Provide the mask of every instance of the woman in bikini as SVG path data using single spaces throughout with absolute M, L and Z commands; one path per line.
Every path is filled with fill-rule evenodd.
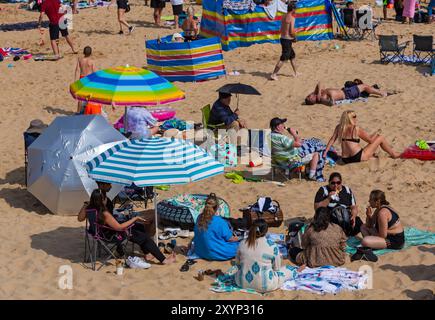
M 194 9 L 191 5 L 187 10 L 187 17 L 183 23 L 182 25 L 182 29 L 184 32 L 184 36 L 185 42 L 191 41 L 196 39 L 198 34 L 198 25 L 196 20 L 195 22 L 195 14 Z
M 362 245 L 365 247 L 376 249 L 393 249 L 397 250 L 403 248 L 405 241 L 404 229 L 401 223 L 398 215 L 394 209 L 389 206 L 389 202 L 386 200 L 385 193 L 380 190 L 374 190 L 370 194 L 369 205 L 366 210 L 366 223 L 361 228 L 361 232 L 363 236 Z M 374 213 L 372 210 L 374 208 Z
M 330 139 L 324 152 L 323 157 L 326 157 L 326 154 L 338 138 L 341 141 L 342 159 L 345 164 L 366 161 L 373 157 L 379 146 L 394 159 L 399 158 L 400 157 L 400 153 L 395 152 L 383 136 L 379 134 L 379 131 L 372 135 L 370 135 L 356 124 L 356 119 L 357 117 L 354 111 L 345 111 L 342 115 L 339 125 L 335 128 L 334 133 Z M 361 139 L 368 143 L 363 149 L 360 145 Z

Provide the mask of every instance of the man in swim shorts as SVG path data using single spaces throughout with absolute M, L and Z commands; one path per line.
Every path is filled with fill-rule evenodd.
M 295 57 L 296 57 L 294 49 L 292 47 L 292 43 L 296 41 L 295 37 L 296 35 L 294 24 L 295 24 L 295 19 L 294 15 L 296 6 L 294 1 L 288 4 L 288 11 L 286 15 L 282 18 L 281 27 L 281 36 L 280 41 L 282 49 L 282 53 L 280 59 L 277 64 L 273 72 L 270 77 L 270 80 L 276 80 L 278 79 L 277 75 L 279 71 L 284 64 L 285 61 L 290 61 L 294 72 L 294 76 L 297 76 L 298 74 L 295 63 Z
M 308 95 L 305 99 L 305 105 L 313 105 L 317 103 L 322 104 L 329 106 L 334 105 L 335 101 L 348 99 L 353 100 L 359 98 L 364 91 L 369 95 L 372 94 L 377 95 L 383 97 L 387 97 L 387 92 L 365 84 L 361 84 L 343 88 L 342 89 L 334 88 L 324 88 L 321 82 L 319 82 L 316 87 L 314 91 Z

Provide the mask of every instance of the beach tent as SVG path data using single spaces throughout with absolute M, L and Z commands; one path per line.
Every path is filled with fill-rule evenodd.
M 310 41 L 331 40 L 333 39 L 332 16 L 332 9 L 334 5 L 328 0 L 301 0 L 297 2 L 295 15 L 296 15 L 295 25 L 296 33 L 296 37 L 298 41 Z
M 146 41 L 147 64 L 147 68 L 170 81 L 180 81 L 184 82 L 195 81 L 201 81 L 215 78 L 225 75 L 225 68 L 220 39 L 216 37 L 208 38 L 201 38 L 194 41 L 184 42 L 172 42 L 172 34 L 159 40 L 150 40 Z
M 220 38 L 223 50 L 228 51 L 240 47 L 247 47 L 254 44 L 269 42 L 279 42 L 280 34 L 281 19 L 284 13 L 277 10 L 267 12 L 262 6 L 257 5 L 251 0 L 202 0 L 203 12 L 201 22 L 200 35 L 207 37 L 212 37 L 216 36 Z

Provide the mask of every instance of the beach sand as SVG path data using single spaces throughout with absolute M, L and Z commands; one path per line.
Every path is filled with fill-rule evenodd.
M 201 269 L 218 268 L 225 270 L 231 266 L 229 262 L 198 262 L 186 274 L 178 271 L 185 259 L 178 255 L 178 263 L 168 266 L 153 265 L 149 270 L 125 270 L 125 276 L 116 276 L 113 264 L 96 273 L 81 266 L 84 248 L 84 225 L 72 217 L 54 216 L 27 191 L 24 185 L 24 151 L 22 134 L 32 119 L 39 118 L 48 123 L 58 116 L 71 115 L 76 109 L 77 104 L 67 90 L 73 80 L 76 58 L 62 39 L 60 48 L 66 56 L 59 62 L 8 61 L 0 63 L 0 103 L 1 107 L 0 128 L 2 139 L 0 146 L 0 260 L 0 299 L 297 299 L 434 299 L 435 277 L 435 247 L 420 246 L 382 256 L 377 263 L 367 263 L 374 269 L 374 289 L 324 296 L 301 292 L 276 291 L 262 297 L 241 293 L 219 294 L 208 291 L 213 279 L 208 277 L 200 283 L 192 277 Z M 227 71 L 237 70 L 241 75 L 200 83 L 176 83 L 186 94 L 186 100 L 173 104 L 180 118 L 201 122 L 201 107 L 215 100 L 217 88 L 232 81 L 251 84 L 261 92 L 261 96 L 240 96 L 241 117 L 247 120 L 251 128 L 267 128 L 271 117 L 288 117 L 288 126 L 296 127 L 302 137 L 317 137 L 327 141 L 343 110 L 356 110 L 359 125 L 370 133 L 380 129 L 397 151 L 401 151 L 418 139 L 435 140 L 435 77 L 425 76 L 429 68 L 404 65 L 380 65 L 377 41 L 347 42 L 335 41 L 319 43 L 303 42 L 295 44 L 298 66 L 302 75 L 296 79 L 290 76 L 290 66 L 286 65 L 279 74 L 279 82 L 266 80 L 280 55 L 280 46 L 275 44 L 257 45 L 224 53 Z M 326 167 L 325 176 L 338 170 L 355 193 L 362 219 L 370 191 L 375 188 L 384 190 L 393 207 L 399 212 L 403 224 L 435 232 L 433 201 L 435 194 L 435 163 L 415 160 L 391 160 L 381 151 L 378 160 L 344 166 Z M 72 38 L 81 52 L 85 45 L 93 46 L 97 67 L 102 68 L 128 64 L 138 66 L 146 66 L 144 41 L 175 32 L 167 28 L 152 28 L 152 10 L 139 1 L 133 1 L 127 20 L 138 27 L 131 36 L 119 36 L 115 8 L 86 9 L 75 15 Z M 270 195 L 281 203 L 286 219 L 299 216 L 312 217 L 314 193 L 323 184 L 294 179 L 282 187 L 267 183 L 246 182 L 238 185 L 221 176 L 184 186 L 171 187 L 169 192 L 160 192 L 160 199 L 184 192 L 203 193 L 214 192 L 229 202 L 234 217 L 240 216 L 238 209 L 255 201 L 258 195 Z M 385 98 L 370 98 L 369 102 L 332 107 L 302 105 L 303 100 L 320 79 L 329 87 L 341 87 L 345 81 L 359 78 L 367 83 L 404 92 Z M 44 36 L 46 45 L 39 47 L 39 30 L 0 32 L 0 46 L 21 47 L 36 53 L 51 53 L 47 30 Z M 391 21 L 387 21 L 378 28 L 378 34 L 398 34 L 404 40 L 412 40 L 412 34 L 435 34 L 433 25 L 420 24 L 404 25 Z M 37 20 L 38 13 L 15 9 L 16 5 L 1 5 L 1 23 L 9 24 Z M 73 290 L 59 290 L 59 267 L 70 265 L 73 271 Z M 105 108 L 112 122 L 123 113 L 123 109 Z M 356 271 L 364 262 L 348 263 L 344 266 Z M 164 14 L 172 14 L 167 5 Z M 271 231 L 285 231 L 283 227 Z M 6 67 L 12 62 L 14 67 Z

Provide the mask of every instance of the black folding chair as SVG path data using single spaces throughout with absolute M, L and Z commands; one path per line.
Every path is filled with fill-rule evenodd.
M 400 63 L 404 62 L 403 56 L 406 48 L 409 42 L 409 40 L 401 44 L 398 43 L 398 35 L 379 35 L 380 59 L 381 63 L 387 64 L 391 62 L 396 64 L 396 60 Z
M 114 203 L 118 203 L 121 208 L 130 203 L 135 206 L 133 207 L 146 209 L 149 201 L 152 202 L 154 197 L 154 189 L 151 185 L 144 188 L 138 187 L 133 184 L 132 185 L 124 187 L 122 191 L 114 198 Z
M 119 258 L 115 255 L 115 251 L 118 251 L 118 254 L 123 256 L 124 262 L 126 261 L 125 254 L 131 231 L 133 225 L 124 231 L 117 231 L 107 226 L 98 223 L 98 214 L 96 210 L 92 209 L 93 210 L 86 210 L 85 244 L 84 265 L 90 262 L 92 270 L 97 271 L 101 269 L 111 258 L 115 259 Z M 106 256 L 102 257 L 102 265 L 97 270 L 96 267 L 97 259 L 102 256 L 102 250 Z
M 373 18 L 373 15 L 372 10 L 366 9 L 364 10 L 357 10 L 356 12 L 356 16 L 357 26 L 359 30 L 361 33 L 361 39 L 364 39 L 369 37 L 370 35 L 372 40 L 378 39 L 375 32 L 376 28 L 379 24 L 379 22 L 375 22 Z
M 27 179 L 28 173 L 27 175 L 28 161 L 28 149 L 31 144 L 39 137 L 40 133 L 33 133 L 25 132 L 23 133 L 24 139 L 24 148 L 25 152 L 24 155 L 25 175 L 25 185 L 27 188 Z
M 418 60 L 415 64 L 421 64 L 419 63 L 426 64 L 431 63 L 432 60 L 435 56 L 435 51 L 433 47 L 433 36 L 425 36 L 413 35 L 413 53 L 414 57 Z
M 348 39 L 353 40 L 361 40 L 362 38 L 362 34 L 358 27 L 356 23 L 355 10 L 350 8 L 345 8 L 343 9 L 342 10 L 342 17 L 344 26 L 347 28 L 347 33 Z

